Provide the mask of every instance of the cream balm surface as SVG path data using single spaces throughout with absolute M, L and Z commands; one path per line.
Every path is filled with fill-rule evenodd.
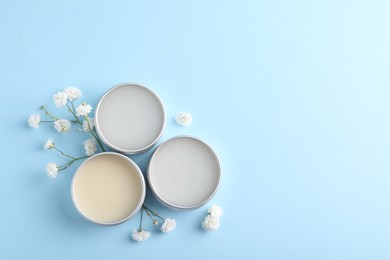
M 72 196 L 74 204 L 80 213 L 86 218 L 91 221 L 99 224 L 108 225 L 116 224 L 126 220 L 135 214 L 141 207 L 145 197 L 145 183 L 141 172 L 136 164 L 124 155 L 108 152 L 98 154 L 86 160 L 79 168 L 76 172 L 73 178 L 72 189 Z
M 99 135 L 104 142 L 112 148 L 118 151 L 129 154 L 134 154 L 142 152 L 152 147 L 161 136 L 165 123 L 165 111 L 162 103 L 158 96 L 151 90 L 143 86 L 136 84 L 126 83 L 114 87 L 105 93 L 98 104 L 95 115 L 96 128 Z
M 191 137 L 181 136 L 169 140 L 157 148 L 152 157 L 149 163 L 148 172 L 148 179 L 154 195 L 164 204 L 175 209 L 192 209 L 197 208 L 205 204 L 216 192 L 220 183 L 221 173 L 220 165 L 217 157 L 213 150 L 206 144 L 198 139 Z

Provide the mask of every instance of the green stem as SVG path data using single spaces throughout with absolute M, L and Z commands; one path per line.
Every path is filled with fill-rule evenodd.
M 56 121 L 57 120 L 42 120 L 39 122 L 44 123 L 52 123 Z M 74 123 L 78 123 L 78 122 L 74 120 L 70 120 L 70 122 Z
M 59 152 L 60 154 L 73 160 L 74 158 L 75 160 L 75 158 L 66 154 L 54 146 L 53 149 Z
M 152 214 L 154 213 L 149 212 L 145 207 L 144 211 L 145 209 L 146 213 L 149 217 L 153 223 L 153 224 L 157 225 L 155 224 L 158 224 L 158 221 L 152 217 Z
M 140 222 L 138 230 L 138 232 L 141 232 L 142 230 L 142 223 L 143 213 L 144 209 L 142 207 L 141 211 Z
M 50 113 L 45 107 L 46 106 L 42 106 L 39 108 L 45 111 L 45 115 L 53 119 L 53 120 L 57 120 L 60 119 Z
M 95 132 L 94 134 L 94 130 L 92 130 L 90 131 L 94 138 L 95 138 L 99 145 L 103 152 L 104 151 L 105 152 L 106 151 L 103 146 L 100 140 L 97 136 Z M 89 120 L 88 123 L 89 125 Z
M 75 160 L 79 160 L 84 159 L 89 157 L 91 156 L 81 156 L 83 157 L 75 158 Z
M 164 221 L 166 220 L 160 216 L 155 212 L 148 207 L 147 207 L 144 203 L 142 207 L 144 207 L 144 208 L 152 213 L 152 215 L 157 217 Z
M 103 146 L 101 142 L 97 136 L 91 128 L 88 118 L 88 116 L 85 116 L 86 121 L 87 119 L 88 125 L 88 126 L 91 131 L 90 131 L 92 135 L 98 143 L 100 147 L 104 152 L 106 151 Z M 74 111 L 75 111 L 74 105 L 72 100 L 71 104 L 72 106 L 72 108 L 67 104 L 68 109 L 72 114 L 74 116 L 78 123 L 82 125 L 83 124 L 77 116 Z M 73 107 L 73 111 L 72 109 Z
M 78 118 L 76 114 L 69 105 L 67 102 L 66 106 L 68 107 L 68 111 L 72 113 L 72 114 L 76 120 L 76 122 L 82 125 L 82 123 L 79 118 Z
M 87 121 L 89 131 L 92 131 L 93 130 L 91 126 L 90 121 L 88 116 L 85 116 L 85 120 Z
M 74 112 L 75 110 L 75 108 L 73 100 L 72 99 L 71 103 L 73 110 Z
M 75 158 L 71 160 L 65 164 L 59 167 L 59 171 L 64 170 L 76 161 L 79 160 L 90 157 L 91 156 L 82 156 L 84 157 Z
M 99 145 L 103 152 L 105 152 L 105 150 L 100 140 L 97 136 L 97 135 L 92 128 L 90 122 L 88 115 L 84 116 L 84 117 L 87 122 L 89 131 L 95 139 Z
M 74 160 L 72 160 L 63 165 L 59 167 L 59 171 L 65 170 L 67 168 L 72 164 L 74 163 Z

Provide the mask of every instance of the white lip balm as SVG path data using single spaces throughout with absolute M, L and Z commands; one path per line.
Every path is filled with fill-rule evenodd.
M 145 198 L 145 184 L 143 176 L 137 165 L 131 160 L 125 156 L 117 153 L 107 152 L 95 155 L 87 159 L 77 170 L 73 177 L 72 186 L 72 196 L 73 202 L 79 213 L 87 219 L 93 222 L 104 225 L 111 225 L 120 223 L 128 219 L 138 212 Z
M 162 103 L 158 96 L 151 90 L 139 84 L 125 83 L 116 86 L 107 91 L 102 97 L 97 106 L 95 113 L 95 121 L 97 133 L 104 143 L 116 150 L 128 154 L 135 154 L 140 153 L 150 148 L 155 144 L 162 134 L 165 124 L 165 111 Z
M 174 209 L 193 209 L 201 207 L 214 196 L 219 186 L 221 175 L 220 165 L 217 157 L 213 150 L 206 144 L 195 137 L 181 136 L 169 140 L 159 146 L 151 157 L 148 168 L 148 180 L 152 190 L 156 198 L 165 205 Z

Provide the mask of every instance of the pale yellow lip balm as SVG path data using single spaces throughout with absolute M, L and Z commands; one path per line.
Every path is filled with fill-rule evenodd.
M 97 154 L 89 158 L 78 168 L 73 177 L 71 192 L 74 205 L 81 215 L 87 219 L 95 223 L 105 225 L 111 225 L 118 224 L 130 218 L 138 212 L 142 205 L 145 198 L 145 182 L 142 173 L 136 164 L 130 159 L 124 155 L 112 152 L 106 152 Z

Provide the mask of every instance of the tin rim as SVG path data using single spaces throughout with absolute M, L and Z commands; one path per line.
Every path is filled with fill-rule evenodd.
M 164 142 L 157 147 L 150 158 L 148 165 L 147 172 L 147 176 L 148 182 L 154 196 L 159 202 L 168 207 L 172 209 L 181 210 L 190 210 L 199 208 L 203 206 L 214 197 L 219 188 L 221 182 L 221 178 L 222 174 L 220 162 L 214 150 L 206 143 L 197 137 L 185 135 L 181 135 L 169 139 Z M 211 152 L 217 164 L 218 168 L 218 180 L 217 184 L 214 188 L 213 192 L 203 201 L 197 204 L 190 206 L 182 206 L 176 205 L 167 201 L 161 196 L 160 196 L 152 182 L 151 177 L 152 173 L 151 168 L 152 163 L 155 156 L 161 148 L 172 141 L 177 139 L 192 139 L 201 143 L 207 147 Z
M 72 179 L 71 186 L 71 193 L 72 201 L 75 207 L 81 216 L 82 216 L 87 220 L 93 223 L 106 226 L 116 225 L 122 223 L 126 221 L 138 213 L 138 212 L 142 206 L 145 199 L 146 191 L 146 187 L 144 178 L 142 172 L 134 161 L 124 155 L 114 152 L 103 152 L 94 155 L 85 160 L 77 169 L 74 174 Z M 79 207 L 75 198 L 74 191 L 74 187 L 75 179 L 80 169 L 90 160 L 94 158 L 103 155 L 112 155 L 120 157 L 125 159 L 129 162 L 132 167 L 134 167 L 140 179 L 141 183 L 141 197 L 139 202 L 137 206 L 130 214 L 130 215 L 125 218 L 115 222 L 103 223 L 105 222 L 99 222 L 92 219 L 85 214 L 83 212 Z
M 122 153 L 129 154 L 136 154 L 141 153 L 149 149 L 155 145 L 157 141 L 161 138 L 166 122 L 166 114 L 164 106 L 161 100 L 157 94 L 153 91 L 147 87 L 141 84 L 128 82 L 129 83 L 124 83 L 118 84 L 112 87 L 103 94 L 99 101 L 95 111 L 95 127 L 98 134 L 100 138 L 105 144 L 113 149 Z M 157 137 L 149 144 L 143 147 L 136 149 L 126 149 L 120 148 L 114 145 L 107 140 L 102 133 L 99 126 L 99 121 L 98 119 L 99 115 L 99 111 L 101 104 L 107 95 L 116 89 L 121 87 L 128 86 L 128 85 L 135 86 L 139 87 L 144 89 L 153 95 L 156 99 L 160 106 L 163 115 L 161 128 Z

